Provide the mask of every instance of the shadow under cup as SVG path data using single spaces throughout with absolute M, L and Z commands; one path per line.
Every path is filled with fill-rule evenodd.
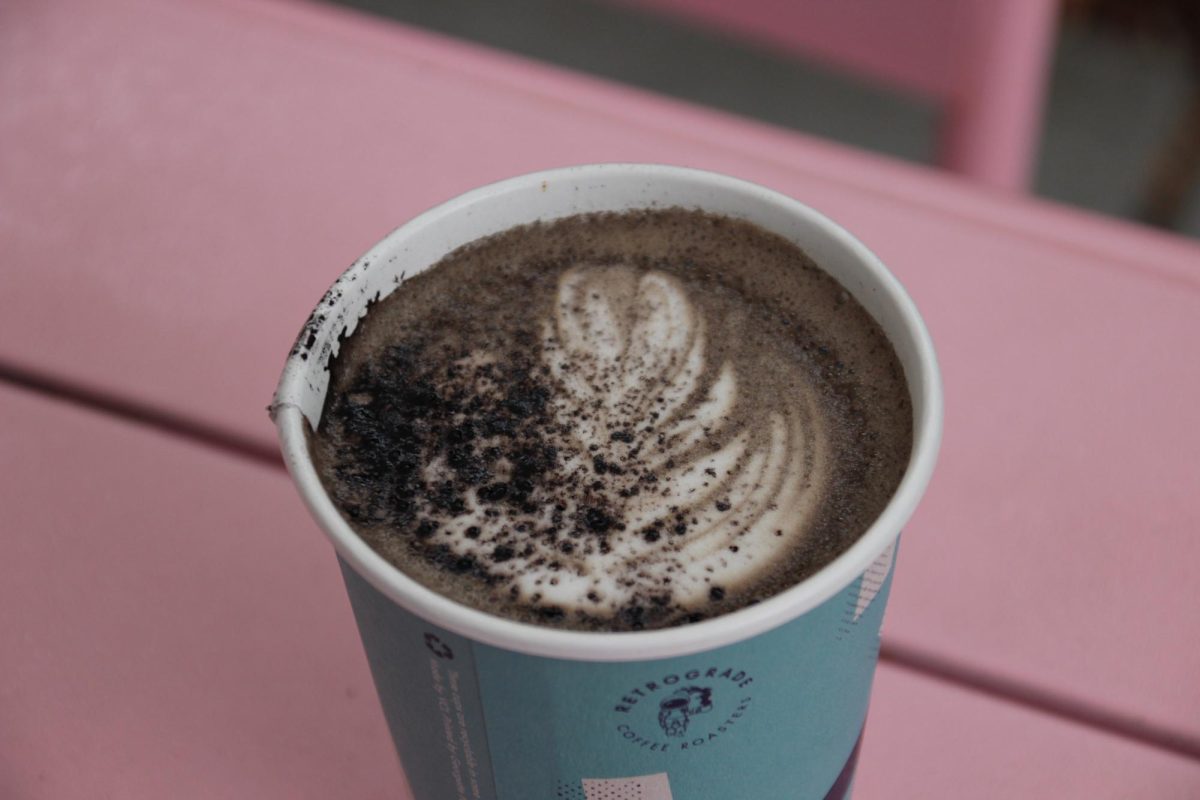
M 877 258 L 850 234 L 805 205 L 754 184 L 707 172 L 655 165 L 612 164 L 574 167 L 527 175 L 478 189 L 430 210 L 390 234 L 341 276 L 317 307 L 289 357 L 272 406 L 286 463 L 307 506 L 334 544 L 379 695 L 410 785 L 417 800 L 569 800 L 728 800 L 732 798 L 842 798 L 848 795 L 865 719 L 898 538 L 928 483 L 940 442 L 942 411 L 940 379 L 931 340 L 910 298 Z M 351 530 L 324 491 L 308 454 L 305 425 L 317 426 L 340 336 L 352 333 L 370 304 L 464 243 L 522 224 L 582 213 L 680 206 L 746 219 L 799 245 L 861 303 L 887 334 L 906 373 L 914 414 L 913 449 L 906 473 L 885 511 L 858 541 L 818 573 L 757 605 L 695 624 L 661 630 L 621 633 L 564 631 L 505 620 L 458 604 L 418 584 L 387 563 Z

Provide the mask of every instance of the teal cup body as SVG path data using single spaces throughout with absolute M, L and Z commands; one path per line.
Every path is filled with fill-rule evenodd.
M 844 230 L 809 207 L 760 186 L 709 172 L 657 165 L 605 164 L 551 170 L 485 186 L 437 207 L 397 229 L 347 270 L 317 306 L 290 356 L 271 408 L 287 465 L 304 500 L 334 545 L 377 690 L 415 800 L 729 800 L 744 798 L 848 798 L 861 743 L 900 533 L 927 486 L 939 446 L 942 417 L 940 378 L 929 336 L 907 293 L 872 253 Z M 887 333 L 905 370 L 914 412 L 913 450 L 904 478 L 884 512 L 856 543 L 818 573 L 758 604 L 705 621 L 664 630 L 611 633 L 566 631 L 519 623 L 465 607 L 418 584 L 384 561 L 349 528 L 324 491 L 309 457 L 306 428 L 318 426 L 327 388 L 329 361 L 376 297 L 403 290 L 403 281 L 465 243 L 522 224 L 585 212 L 685 206 L 749 220 L 796 243 L 859 300 Z

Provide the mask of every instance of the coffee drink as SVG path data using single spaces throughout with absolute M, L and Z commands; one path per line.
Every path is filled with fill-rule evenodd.
M 584 215 L 515 228 L 462 247 L 373 305 L 331 364 L 331 380 L 319 428 L 309 434 L 313 459 L 328 493 L 346 520 L 375 550 L 413 579 L 467 606 L 537 624 L 588 630 L 628 630 L 684 624 L 757 603 L 811 575 L 851 545 L 881 513 L 902 478 L 912 445 L 912 410 L 902 369 L 883 331 L 853 297 L 790 242 L 749 223 L 689 209 L 661 209 Z

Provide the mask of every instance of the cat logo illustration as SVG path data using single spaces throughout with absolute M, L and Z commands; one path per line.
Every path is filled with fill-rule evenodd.
M 660 702 L 658 720 L 663 732 L 669 737 L 682 737 L 686 735 L 689 722 L 693 716 L 711 711 L 713 707 L 711 688 L 692 686 L 687 686 L 676 691 Z

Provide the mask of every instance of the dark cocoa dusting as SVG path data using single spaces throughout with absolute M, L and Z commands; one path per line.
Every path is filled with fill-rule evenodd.
M 351 382 L 327 404 L 325 424 L 338 432 L 330 494 L 344 515 L 380 549 L 395 548 L 397 537 L 376 538 L 381 523 L 391 532 L 412 531 L 411 537 L 400 538 L 411 557 L 444 573 L 471 578 L 489 586 L 505 582 L 490 569 L 533 551 L 521 545 L 540 538 L 568 556 L 578 549 L 608 553 L 610 535 L 626 529 L 598 485 L 590 482 L 585 471 L 560 469 L 558 450 L 544 436 L 555 424 L 547 406 L 552 387 L 541 375 L 540 366 L 513 349 L 504 363 L 491 362 L 466 368 L 458 362 L 469 354 L 458 352 L 432 352 L 424 342 L 415 341 L 390 346 L 360 368 Z M 435 538 L 447 518 L 464 516 L 471 491 L 485 516 L 519 520 L 543 510 L 547 497 L 575 498 L 578 509 L 568 516 L 562 506 L 551 513 L 551 525 L 540 526 L 521 521 L 502 531 L 486 562 L 458 554 Z M 661 625 L 680 615 L 669 590 L 649 595 L 647 604 L 635 603 L 617 614 L 630 629 Z M 440 459 L 449 467 L 450 480 L 431 482 L 423 477 L 423 466 Z M 540 622 L 565 622 L 568 614 L 560 607 L 538 605 L 533 610 Z M 575 611 L 572 621 L 575 626 L 598 627 L 612 624 L 612 619 L 593 619 L 585 612 Z M 590 468 L 597 474 L 624 474 L 625 470 L 596 456 Z M 664 524 L 658 520 L 640 533 L 649 542 L 658 541 Z M 470 525 L 461 534 L 470 540 L 479 539 L 482 529 Z M 614 437 L 614 442 L 633 443 L 632 435 Z M 482 383 L 492 388 L 487 393 L 469 390 Z
M 587 630 L 633 630 L 685 624 L 758 602 L 819 569 L 853 542 L 881 511 L 902 475 L 911 445 L 911 409 L 898 361 L 877 326 L 852 298 L 793 246 L 748 224 L 690 211 L 669 210 L 618 215 L 594 215 L 512 230 L 461 249 L 377 303 L 330 365 L 331 382 L 319 430 L 309 438 L 319 474 L 338 509 L 371 546 L 411 577 L 470 606 L 537 624 Z M 674 582 L 685 563 L 654 573 L 640 572 L 635 558 L 617 578 L 631 599 L 603 616 L 589 612 L 607 599 L 594 585 L 582 585 L 578 609 L 544 598 L 562 580 L 576 580 L 581 559 L 610 553 L 629 537 L 657 548 L 681 546 L 700 522 L 700 509 L 669 507 L 647 524 L 626 526 L 625 505 L 668 494 L 676 458 L 655 461 L 671 445 L 657 410 L 617 428 L 579 454 L 559 450 L 573 427 L 592 420 L 590 408 L 567 422 L 555 413 L 554 400 L 565 391 L 544 363 L 542 324 L 553 312 L 558 276 L 579 262 L 632 264 L 637 270 L 662 270 L 683 280 L 711 330 L 704 386 L 713 384 L 720 363 L 735 362 L 744 386 L 737 427 L 701 438 L 688 459 L 715 451 L 786 404 L 799 379 L 820 389 L 823 428 L 835 453 L 821 478 L 831 486 L 805 525 L 804 539 L 749 587 L 708 585 L 702 608 L 679 601 Z M 725 515 L 736 534 L 744 510 L 720 493 L 702 512 Z M 527 564 L 547 583 L 518 588 L 512 569 Z M 743 548 L 737 538 L 723 551 L 734 558 Z M 721 479 L 712 468 L 703 470 L 706 481 Z M 456 538 L 473 543 L 471 549 L 451 546 Z
M 475 488 L 478 498 L 499 513 L 527 511 L 535 485 L 557 487 L 557 453 L 540 435 L 550 421 L 545 409 L 550 390 L 536 376 L 536 368 L 527 363 L 485 364 L 474 367 L 476 374 L 500 387 L 497 393 L 483 396 L 466 392 L 457 373 L 461 367 L 427 355 L 421 342 L 393 345 L 361 370 L 346 391 L 334 396 L 327 412 L 340 431 L 342 444 L 334 472 L 333 497 L 345 515 L 354 523 L 369 525 L 385 522 L 415 532 L 407 546 L 415 555 L 458 574 L 473 573 L 486 582 L 491 578 L 472 561 L 456 557 L 446 547 L 428 543 L 444 518 L 464 514 L 467 491 Z M 444 458 L 453 479 L 432 484 L 422 478 L 422 467 L 437 457 Z M 517 552 L 511 545 L 498 545 L 491 554 L 495 562 L 513 559 Z M 496 480 L 496 463 L 503 459 L 509 467 L 503 480 Z M 468 538 L 478 538 L 481 529 L 473 525 L 464 532 Z

